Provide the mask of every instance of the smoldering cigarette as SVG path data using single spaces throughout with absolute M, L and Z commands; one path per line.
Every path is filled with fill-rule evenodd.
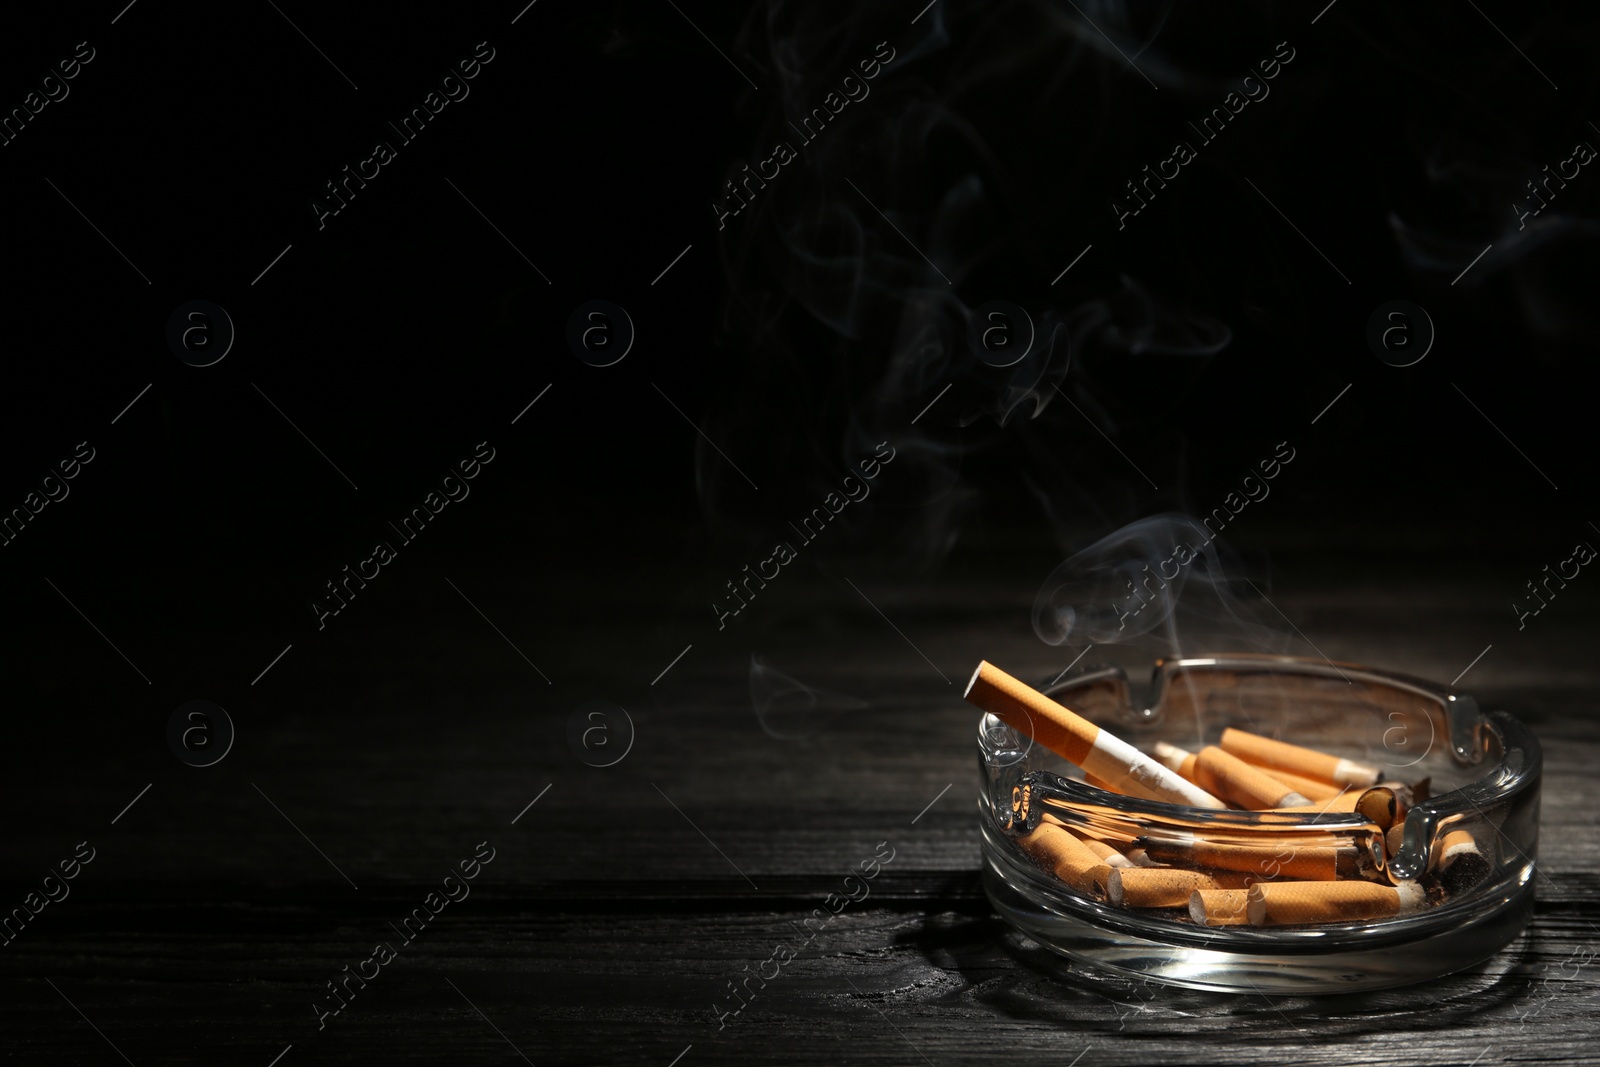
M 1233 728 L 1224 730 L 1219 743 L 1224 750 L 1250 763 L 1328 782 L 1360 788 L 1369 788 L 1379 781 L 1379 771 L 1370 765 L 1268 738 Z
M 1113 906 L 1135 908 L 1182 907 L 1189 903 L 1192 894 L 1199 890 L 1244 889 L 1259 877 L 1239 872 L 1218 871 L 1206 872 L 1170 867 L 1131 867 L 1124 869 L 1113 869 L 1106 883 L 1107 899 Z
M 1194 766 L 1194 781 L 1202 788 L 1242 808 L 1254 810 L 1305 805 L 1311 803 L 1308 798 L 1276 779 L 1268 772 L 1254 766 L 1216 746 L 1207 746 L 1197 754 Z
M 1111 869 L 1074 834 L 1051 823 L 1041 823 L 1034 831 L 1017 839 L 1019 845 L 1039 864 L 1081 894 L 1097 899 L 1104 897 L 1105 885 Z
M 1248 889 L 1200 889 L 1192 892 L 1189 901 L 1190 917 L 1195 924 L 1206 926 L 1243 925 L 1248 922 Z
M 974 672 L 963 695 L 967 700 L 1020 732 L 1121 792 L 1144 798 L 1188 806 L 1223 809 L 1226 804 L 1113 735 L 984 660 Z
M 1355 846 L 1341 845 L 1324 846 L 1285 842 L 1279 844 L 1243 845 L 1216 843 L 1184 833 L 1142 839 L 1143 848 L 1150 857 L 1162 862 L 1242 872 L 1262 876 L 1324 881 L 1346 878 L 1363 878 L 1371 875 L 1362 862 L 1360 851 Z
M 1446 834 L 1441 841 L 1436 866 L 1441 885 L 1447 893 L 1454 895 L 1469 889 L 1483 880 L 1490 873 L 1491 863 L 1473 834 L 1465 830 L 1456 830 Z
M 1251 925 L 1294 925 L 1359 921 L 1389 918 L 1414 912 L 1426 905 L 1426 894 L 1422 887 L 1412 882 L 1391 886 L 1362 881 L 1289 881 L 1255 884 L 1246 890 L 1248 918 Z

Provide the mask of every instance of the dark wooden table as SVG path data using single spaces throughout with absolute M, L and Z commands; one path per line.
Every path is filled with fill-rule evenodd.
M 1273 600 L 1325 654 L 1450 680 L 1491 643 L 1460 684 L 1527 719 L 1543 740 L 1546 766 L 1537 917 L 1523 940 L 1485 966 L 1418 988 L 1322 999 L 1222 995 L 1145 986 L 1086 986 L 1070 966 L 999 922 L 979 887 L 972 710 L 959 701 L 959 681 L 981 656 L 1043 678 L 1066 666 L 1066 655 L 1037 641 L 1027 621 L 1036 567 L 895 583 L 867 569 L 801 572 L 724 632 L 687 597 L 625 597 L 622 587 L 558 594 L 502 571 L 452 571 L 506 640 L 424 570 L 362 620 L 277 665 L 231 712 L 240 732 L 230 757 L 210 769 L 185 767 L 150 739 L 148 725 L 78 736 L 70 770 L 13 759 L 6 905 L 20 902 L 41 872 L 88 839 L 95 860 L 0 953 L 8 1060 L 33 1064 L 567 1063 L 998 1063 L 1406 1063 L 1593 1062 L 1600 981 L 1589 959 L 1600 944 L 1600 851 L 1593 804 L 1600 722 L 1594 713 L 1596 624 L 1576 600 L 1517 634 L 1501 602 L 1505 579 L 1399 565 L 1300 565 L 1283 564 Z M 864 860 L 893 852 L 866 899 L 848 904 L 736 1013 L 729 986 L 762 965 Z M 495 852 L 462 899 L 448 904 L 406 944 L 396 928 L 483 841 Z M 614 767 L 589 767 L 621 753 L 626 727 L 612 717 L 608 747 L 569 745 L 570 718 L 591 699 L 626 708 L 634 742 Z M 782 698 L 761 722 L 751 704 L 751 658 L 824 692 Z M 360 967 L 382 941 L 398 954 L 319 1028 L 328 983 Z M 260 659 L 248 641 L 195 633 L 194 655 Z M 1101 648 L 1090 656 L 1143 673 L 1148 659 L 1134 649 Z

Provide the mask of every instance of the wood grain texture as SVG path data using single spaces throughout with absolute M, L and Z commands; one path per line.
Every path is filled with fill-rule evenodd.
M 339 649 L 284 666 L 283 697 L 240 719 L 239 747 L 218 767 L 195 771 L 164 755 L 133 758 L 118 734 L 87 739 L 71 770 L 18 766 L 5 791 L 12 812 L 4 902 L 19 902 L 45 868 L 87 837 L 99 851 L 64 901 L 49 906 L 0 955 L 5 1049 L 14 1063 L 107 1064 L 154 1064 L 266 1064 L 341 1063 L 564 1064 L 847 1063 L 1223 1064 L 1600 1062 L 1595 1021 L 1600 1011 L 1600 838 L 1592 800 L 1600 750 L 1592 624 L 1578 615 L 1512 655 L 1486 657 L 1462 684 L 1526 719 L 1543 741 L 1546 759 L 1537 918 L 1523 939 L 1486 965 L 1420 988 L 1329 998 L 1228 996 L 1131 983 L 1094 983 L 996 919 L 978 883 L 973 714 L 948 682 L 985 655 L 1028 677 L 1050 677 L 1066 662 L 1027 630 L 1025 598 L 976 582 L 932 594 L 874 587 L 874 601 L 906 634 L 846 595 L 797 587 L 769 623 L 720 640 L 703 619 L 652 619 L 648 653 L 627 667 L 578 636 L 539 635 L 551 690 L 491 633 L 433 626 L 425 603 Z M 1466 611 L 1440 588 L 1366 593 L 1332 586 L 1274 599 L 1327 653 L 1449 680 L 1484 645 L 1501 612 L 1491 601 Z M 480 840 L 498 850 L 464 901 L 451 904 L 322 1030 L 310 1005 L 347 964 L 354 968 Z M 760 965 L 882 841 L 896 852 L 863 901 L 848 906 L 734 1017 L 727 984 Z M 584 767 L 565 742 L 571 709 L 598 697 L 626 705 L 637 729 L 633 750 L 612 769 Z M 751 654 L 839 695 L 782 722 L 792 741 L 770 737 L 750 708 Z M 654 688 L 649 679 L 691 640 L 697 646 Z M 114 826 L 109 821 L 148 780 L 153 788 Z M 1113 648 L 1106 660 L 1149 661 Z

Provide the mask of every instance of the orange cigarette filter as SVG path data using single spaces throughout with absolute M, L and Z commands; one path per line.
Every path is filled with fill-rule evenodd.
M 1248 922 L 1248 889 L 1226 889 L 1192 891 L 1189 902 L 1190 917 L 1195 924 L 1206 926 L 1243 925 Z
M 1145 853 L 1160 862 L 1182 864 L 1248 873 L 1259 876 L 1331 881 L 1343 875 L 1354 876 L 1358 873 L 1356 849 L 1346 846 L 1313 846 L 1291 843 L 1251 846 L 1214 843 L 1200 839 L 1168 839 L 1148 838 L 1144 844 Z
M 1347 789 L 1344 793 L 1325 800 L 1312 800 L 1299 805 L 1263 810 L 1269 810 L 1290 813 L 1312 815 L 1322 813 L 1352 813 L 1356 811 L 1356 804 L 1362 795 L 1361 791 Z
M 1402 825 L 1405 806 L 1392 788 L 1380 786 L 1361 791 L 1349 790 L 1329 801 L 1313 801 L 1307 804 L 1273 810 L 1313 813 L 1347 812 L 1359 814 L 1387 833 L 1396 825 Z
M 1077 838 L 1105 864 L 1112 867 L 1126 867 L 1135 865 L 1128 857 L 1106 842 L 1087 835 L 1085 828 L 1077 824 L 1066 822 L 1048 811 L 1041 814 L 1041 823 L 1063 828 Z M 1126 838 L 1129 842 L 1134 839 Z
M 1357 788 L 1369 788 L 1379 781 L 1379 770 L 1369 765 L 1264 737 L 1233 728 L 1224 730 L 1219 743 L 1224 750 L 1246 761 L 1266 768 L 1277 769 L 1339 785 L 1347 785 Z
M 1344 788 L 1273 769 L 1268 771 L 1240 759 L 1239 763 L 1258 773 L 1266 775 L 1283 787 L 1277 794 L 1279 799 L 1297 794 L 1304 800 L 1328 799 L 1338 796 Z M 1201 779 L 1196 754 L 1166 742 L 1156 742 L 1151 752 L 1157 760 L 1187 779 L 1215 793 L 1216 789 Z M 1257 789 L 1269 796 L 1273 791 L 1258 782 Z M 1240 807 L 1254 807 L 1235 801 Z M 1214 745 L 1207 749 L 1221 750 Z M 1232 799 L 1219 793 L 1224 800 Z M 1277 806 L 1291 806 L 1285 803 Z
M 1114 849 L 1126 857 L 1130 848 L 1138 841 L 1140 835 L 1131 834 L 1122 828 L 1100 825 L 1088 826 L 1079 821 L 1066 821 L 1047 810 L 1041 813 L 1041 821 L 1062 827 L 1086 843 L 1094 840 L 1096 849 L 1102 846 Z
M 1097 898 L 1104 895 L 1105 882 L 1111 869 L 1073 833 L 1049 823 L 1041 823 L 1033 832 L 1018 839 L 1019 845 L 1036 861 L 1076 891 L 1086 896 Z
M 1113 906 L 1135 908 L 1184 907 L 1189 903 L 1191 895 L 1197 890 L 1242 889 L 1253 883 L 1257 876 L 1238 872 L 1216 871 L 1206 872 L 1168 867 L 1132 867 L 1112 870 L 1106 885 L 1108 900 Z
M 1309 799 L 1264 771 L 1215 746 L 1207 746 L 1197 754 L 1194 769 L 1194 780 L 1202 788 L 1242 808 L 1253 810 L 1304 805 Z
M 1190 806 L 1220 809 L 1226 804 L 1098 726 L 984 660 L 974 672 L 964 693 L 966 699 L 1119 791 L 1142 798 Z
M 1098 856 L 1101 862 L 1112 868 L 1130 868 L 1135 865 L 1124 855 L 1108 844 L 1092 837 L 1081 837 L 1083 844 Z
M 1138 835 L 1128 833 L 1125 828 L 1097 825 L 1092 827 L 1081 825 L 1071 825 L 1064 822 L 1060 823 L 1085 841 L 1095 839 L 1116 849 L 1125 855 L 1129 847 L 1138 840 Z
M 1415 882 L 1392 886 L 1362 881 L 1312 882 L 1257 883 L 1247 890 L 1249 922 L 1254 926 L 1349 922 L 1393 917 L 1417 911 L 1425 904 L 1425 892 Z
M 1272 777 L 1307 798 L 1313 803 L 1331 800 L 1353 790 L 1348 787 L 1334 784 L 1296 774 L 1277 768 L 1263 768 Z

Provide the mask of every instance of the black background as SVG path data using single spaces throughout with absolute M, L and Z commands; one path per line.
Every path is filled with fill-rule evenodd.
M 695 822 L 732 853 L 771 839 L 757 812 L 794 803 L 797 897 L 871 851 L 841 792 L 864 758 L 897 783 L 892 759 L 857 743 L 808 748 L 793 781 L 783 745 L 750 713 L 753 654 L 810 664 L 806 677 L 863 701 L 876 721 L 916 728 L 897 698 L 937 702 L 966 723 L 944 685 L 854 671 L 860 658 L 934 675 L 877 626 L 848 581 L 955 678 L 998 647 L 1050 676 L 1075 654 L 1030 639 L 1027 604 L 1054 566 L 1147 515 L 1211 510 L 1282 440 L 1297 458 L 1219 541 L 1260 590 L 1343 589 L 1353 601 L 1318 644 L 1446 680 L 1484 645 L 1531 675 L 1589 661 L 1593 594 L 1580 579 L 1549 612 L 1566 620 L 1517 630 L 1523 583 L 1598 536 L 1592 504 L 1598 190 L 1591 166 L 1519 231 L 1525 184 L 1596 130 L 1595 15 L 1586 5 L 227 5 L 142 1 L 9 15 L 0 41 L 1 108 L 87 39 L 97 52 L 0 156 L 6 205 L 0 508 L 12 508 L 87 440 L 96 458 L 1 553 L 8 902 L 80 839 L 109 857 L 9 949 L 7 1037 L 29 1062 L 113 1062 L 42 980 L 73 976 L 83 1012 L 127 1011 L 134 1063 L 201 1055 L 234 1026 L 259 1027 L 250 1056 L 367 1057 L 343 1019 L 323 1045 L 301 1003 L 357 952 L 314 963 L 298 939 L 334 925 L 360 940 L 486 836 L 516 856 L 456 958 L 496 974 L 494 916 L 563 914 L 649 885 L 663 916 L 701 914 L 661 881 L 731 876 L 646 785 L 675 776 L 706 797 Z M 719 632 L 711 603 L 881 440 L 897 449 L 868 502 L 802 555 L 767 601 Z M 483 440 L 496 457 L 421 538 L 320 630 L 311 602 Z M 496 51 L 471 85 L 322 229 L 308 203 L 486 40 Z M 1119 230 L 1111 201 L 1286 40 L 1295 57 L 1197 159 Z M 887 40 L 896 58 L 722 230 L 711 205 L 858 62 Z M 964 342 L 968 316 L 989 300 L 1025 307 L 1039 328 L 1036 398 Z M 559 981 L 525 1001 L 519 1041 L 535 1062 L 598 1062 L 575 1020 L 590 1001 Z M 566 742 L 570 714 L 588 699 L 615 700 L 642 726 L 628 763 L 585 768 Z M 222 705 L 239 729 L 229 759 L 209 769 L 184 767 L 165 746 L 166 717 L 180 702 Z M 568 317 L 584 300 L 625 307 L 638 330 L 623 362 L 581 362 L 565 340 Z M 1423 306 L 1438 336 L 1414 366 L 1387 366 L 1365 341 L 1368 319 L 1387 300 Z M 166 340 L 179 304 L 208 299 L 228 309 L 238 335 L 227 358 L 196 369 Z M 269 795 L 355 882 L 393 887 L 395 905 L 350 905 L 342 884 L 256 794 Z M 970 877 L 977 853 L 965 798 L 928 870 Z M 663 1063 L 694 1036 L 660 1004 L 640 1012 L 670 1031 L 613 1059 Z M 161 993 L 162 975 L 212 976 L 218 1000 L 203 1019 Z M 390 1057 L 457 1058 L 412 1045 L 397 999 L 373 1039 Z M 755 1030 L 724 1056 L 808 1057 Z M 629 858 L 612 831 L 643 818 L 656 852 Z M 112 939 L 141 964 L 119 985 L 96 955 Z M 736 964 L 681 982 L 689 1014 Z M 941 768 L 905 786 L 913 812 L 949 777 Z M 510 815 L 553 782 L 542 829 Z M 964 725 L 936 755 L 967 774 Z M 149 781 L 152 791 L 112 828 L 105 822 Z

